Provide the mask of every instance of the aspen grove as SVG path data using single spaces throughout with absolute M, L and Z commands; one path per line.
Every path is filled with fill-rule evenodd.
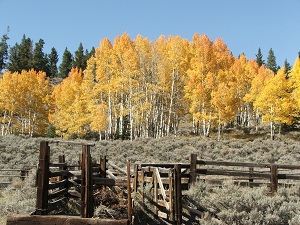
M 192 125 L 191 132 L 208 137 L 213 129 L 218 130 L 219 136 L 222 129 L 230 124 L 235 126 L 248 128 L 252 127 L 257 129 L 260 124 L 268 124 L 273 139 L 275 126 L 280 128 L 282 124 L 290 125 L 297 122 L 300 110 L 300 57 L 297 58 L 291 70 L 280 69 L 275 73 L 263 65 L 259 66 L 255 60 L 248 60 L 245 55 L 234 57 L 222 39 L 211 40 L 205 35 L 194 34 L 191 42 L 178 36 L 161 36 L 153 42 L 139 35 L 132 41 L 127 33 L 123 35 L 116 37 L 113 43 L 107 38 L 103 39 L 93 55 L 88 59 L 86 69 L 72 68 L 68 76 L 56 85 L 51 85 L 45 73 L 32 70 L 12 73 L 6 71 L 0 81 L 0 97 L 1 135 L 13 134 L 40 135 L 45 135 L 50 126 L 54 127 L 56 134 L 64 138 L 79 137 L 97 133 L 101 139 L 134 139 L 142 137 L 152 137 L 157 138 L 178 133 L 179 124 L 183 120 L 189 120 Z

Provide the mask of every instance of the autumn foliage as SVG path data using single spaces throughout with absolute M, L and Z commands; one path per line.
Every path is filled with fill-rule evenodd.
M 42 135 L 47 131 L 49 122 L 48 121 L 48 116 L 50 100 L 50 91 L 49 82 L 44 72 L 37 72 L 33 70 L 27 71 L 23 70 L 20 74 L 16 72 L 14 73 L 6 72 L 0 82 L 0 101 L 1 123 L 1 135 L 5 135 L 13 133 L 18 133 L 30 135 L 36 134 Z
M 208 36 L 195 34 L 190 41 L 177 36 L 161 36 L 153 42 L 139 35 L 132 41 L 127 33 L 116 37 L 113 43 L 107 38 L 103 39 L 93 55 L 87 62 L 87 68 L 83 71 L 74 67 L 67 77 L 59 84 L 50 88 L 49 82 L 44 73 L 32 70 L 19 73 L 6 72 L 0 82 L 1 135 L 16 133 L 44 135 L 50 124 L 55 127 L 57 135 L 67 138 L 73 136 L 82 137 L 97 132 L 101 138 L 110 139 L 133 139 L 141 137 L 162 137 L 171 133 L 177 134 L 179 125 L 182 120 L 189 120 L 193 126 L 193 133 L 205 136 L 209 136 L 212 129 L 217 128 L 220 132 L 223 127 L 229 124 L 242 127 L 256 127 L 263 123 L 269 123 L 272 137 L 275 126 L 290 125 L 296 121 L 300 108 L 299 96 L 300 90 L 300 61 L 298 57 L 291 71 L 288 75 L 284 69 L 278 70 L 277 74 L 270 70 L 258 65 L 256 61 L 247 59 L 245 55 L 234 57 L 222 39 L 210 40 Z

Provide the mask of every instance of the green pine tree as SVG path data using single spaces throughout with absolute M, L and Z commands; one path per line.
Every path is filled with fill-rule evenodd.
M 288 76 L 290 74 L 292 67 L 290 63 L 289 64 L 286 58 L 284 62 L 284 66 L 285 74 Z
M 258 64 L 260 68 L 264 63 L 263 56 L 261 52 L 261 50 L 259 47 L 258 52 L 256 55 L 256 61 Z
M 8 32 L 2 36 L 0 44 L 0 72 L 2 72 L 6 67 L 6 62 L 8 59 L 8 47 L 7 40 L 9 40 L 8 33 Z
M 70 70 L 71 71 L 73 59 L 71 52 L 66 48 L 63 54 L 62 58 L 62 62 L 59 67 L 59 76 L 62 78 L 66 78 L 69 74 Z
M 268 55 L 266 67 L 267 68 L 271 70 L 275 73 L 277 73 L 278 69 L 278 67 L 276 62 L 276 58 L 274 52 L 272 48 L 270 48 Z
M 9 61 L 7 64 L 7 69 L 12 72 L 17 72 L 21 73 L 22 70 L 30 70 L 33 66 L 33 50 L 33 44 L 31 39 L 30 38 L 26 38 L 25 33 L 23 36 L 20 44 L 16 43 L 11 49 L 10 47 L 9 56 Z
M 50 74 L 49 64 L 47 55 L 43 52 L 43 47 L 45 43 L 43 39 L 40 39 L 39 42 L 36 43 L 35 46 L 33 53 L 32 68 L 36 70 L 37 71 L 41 71 L 46 72 L 47 76 L 51 75 Z
M 78 67 L 76 68 L 80 69 L 84 70 L 86 67 L 86 58 L 84 53 L 84 49 L 82 44 L 81 41 L 77 50 L 76 50 L 74 55 L 73 62 L 73 67 Z
M 49 69 L 50 75 L 49 75 L 51 78 L 59 76 L 58 75 L 58 71 L 57 64 L 59 59 L 58 56 L 56 49 L 54 47 L 51 49 L 51 53 L 48 56 L 49 65 Z

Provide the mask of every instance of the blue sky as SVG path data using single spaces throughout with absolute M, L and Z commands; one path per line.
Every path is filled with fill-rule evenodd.
M 49 1 L 41 0 L 0 0 L 0 35 L 6 34 L 6 27 L 10 27 L 9 38 L 9 45 L 13 46 L 16 42 L 20 43 L 23 33 L 35 42 L 41 38 L 45 41 L 44 52 L 49 54 L 51 48 L 55 46 L 60 58 L 66 46 L 73 55 L 82 41 L 84 48 L 90 50 L 93 46 L 98 48 L 100 40 L 106 37 L 113 42 L 114 38 L 127 32 L 133 40 L 138 33 L 154 42 L 161 35 L 178 35 L 190 41 L 194 33 L 207 34 L 211 39 L 222 38 L 235 56 L 245 52 L 247 58 L 254 58 L 260 46 L 265 60 L 271 47 L 274 51 L 278 65 L 282 66 L 285 59 L 293 65 L 300 49 L 300 0 L 207 0 L 153 0 L 149 1 L 137 0 L 132 1 L 118 0 L 103 1 L 99 0 L 53 0 Z

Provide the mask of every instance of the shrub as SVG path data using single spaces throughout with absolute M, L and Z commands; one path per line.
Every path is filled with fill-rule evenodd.
M 221 188 L 215 188 L 209 185 L 202 183 L 196 183 L 188 192 L 188 196 L 195 201 L 194 205 L 204 207 L 212 214 L 216 215 L 216 217 L 227 224 L 241 224 L 245 225 L 250 224 L 296 224 L 299 220 L 300 204 L 299 206 L 300 196 L 299 188 L 296 187 L 279 189 L 278 193 L 272 196 L 268 194 L 268 191 L 266 187 L 253 188 L 236 186 L 231 182 L 225 182 Z
M 18 179 L 13 181 L 12 185 L 11 185 L 5 189 L 0 193 L 0 218 L 4 218 L 9 214 L 29 213 L 35 211 L 36 199 L 35 174 L 36 174 L 34 169 L 24 181 L 18 180 Z M 0 221 L 4 224 L 5 224 L 6 221 Z

